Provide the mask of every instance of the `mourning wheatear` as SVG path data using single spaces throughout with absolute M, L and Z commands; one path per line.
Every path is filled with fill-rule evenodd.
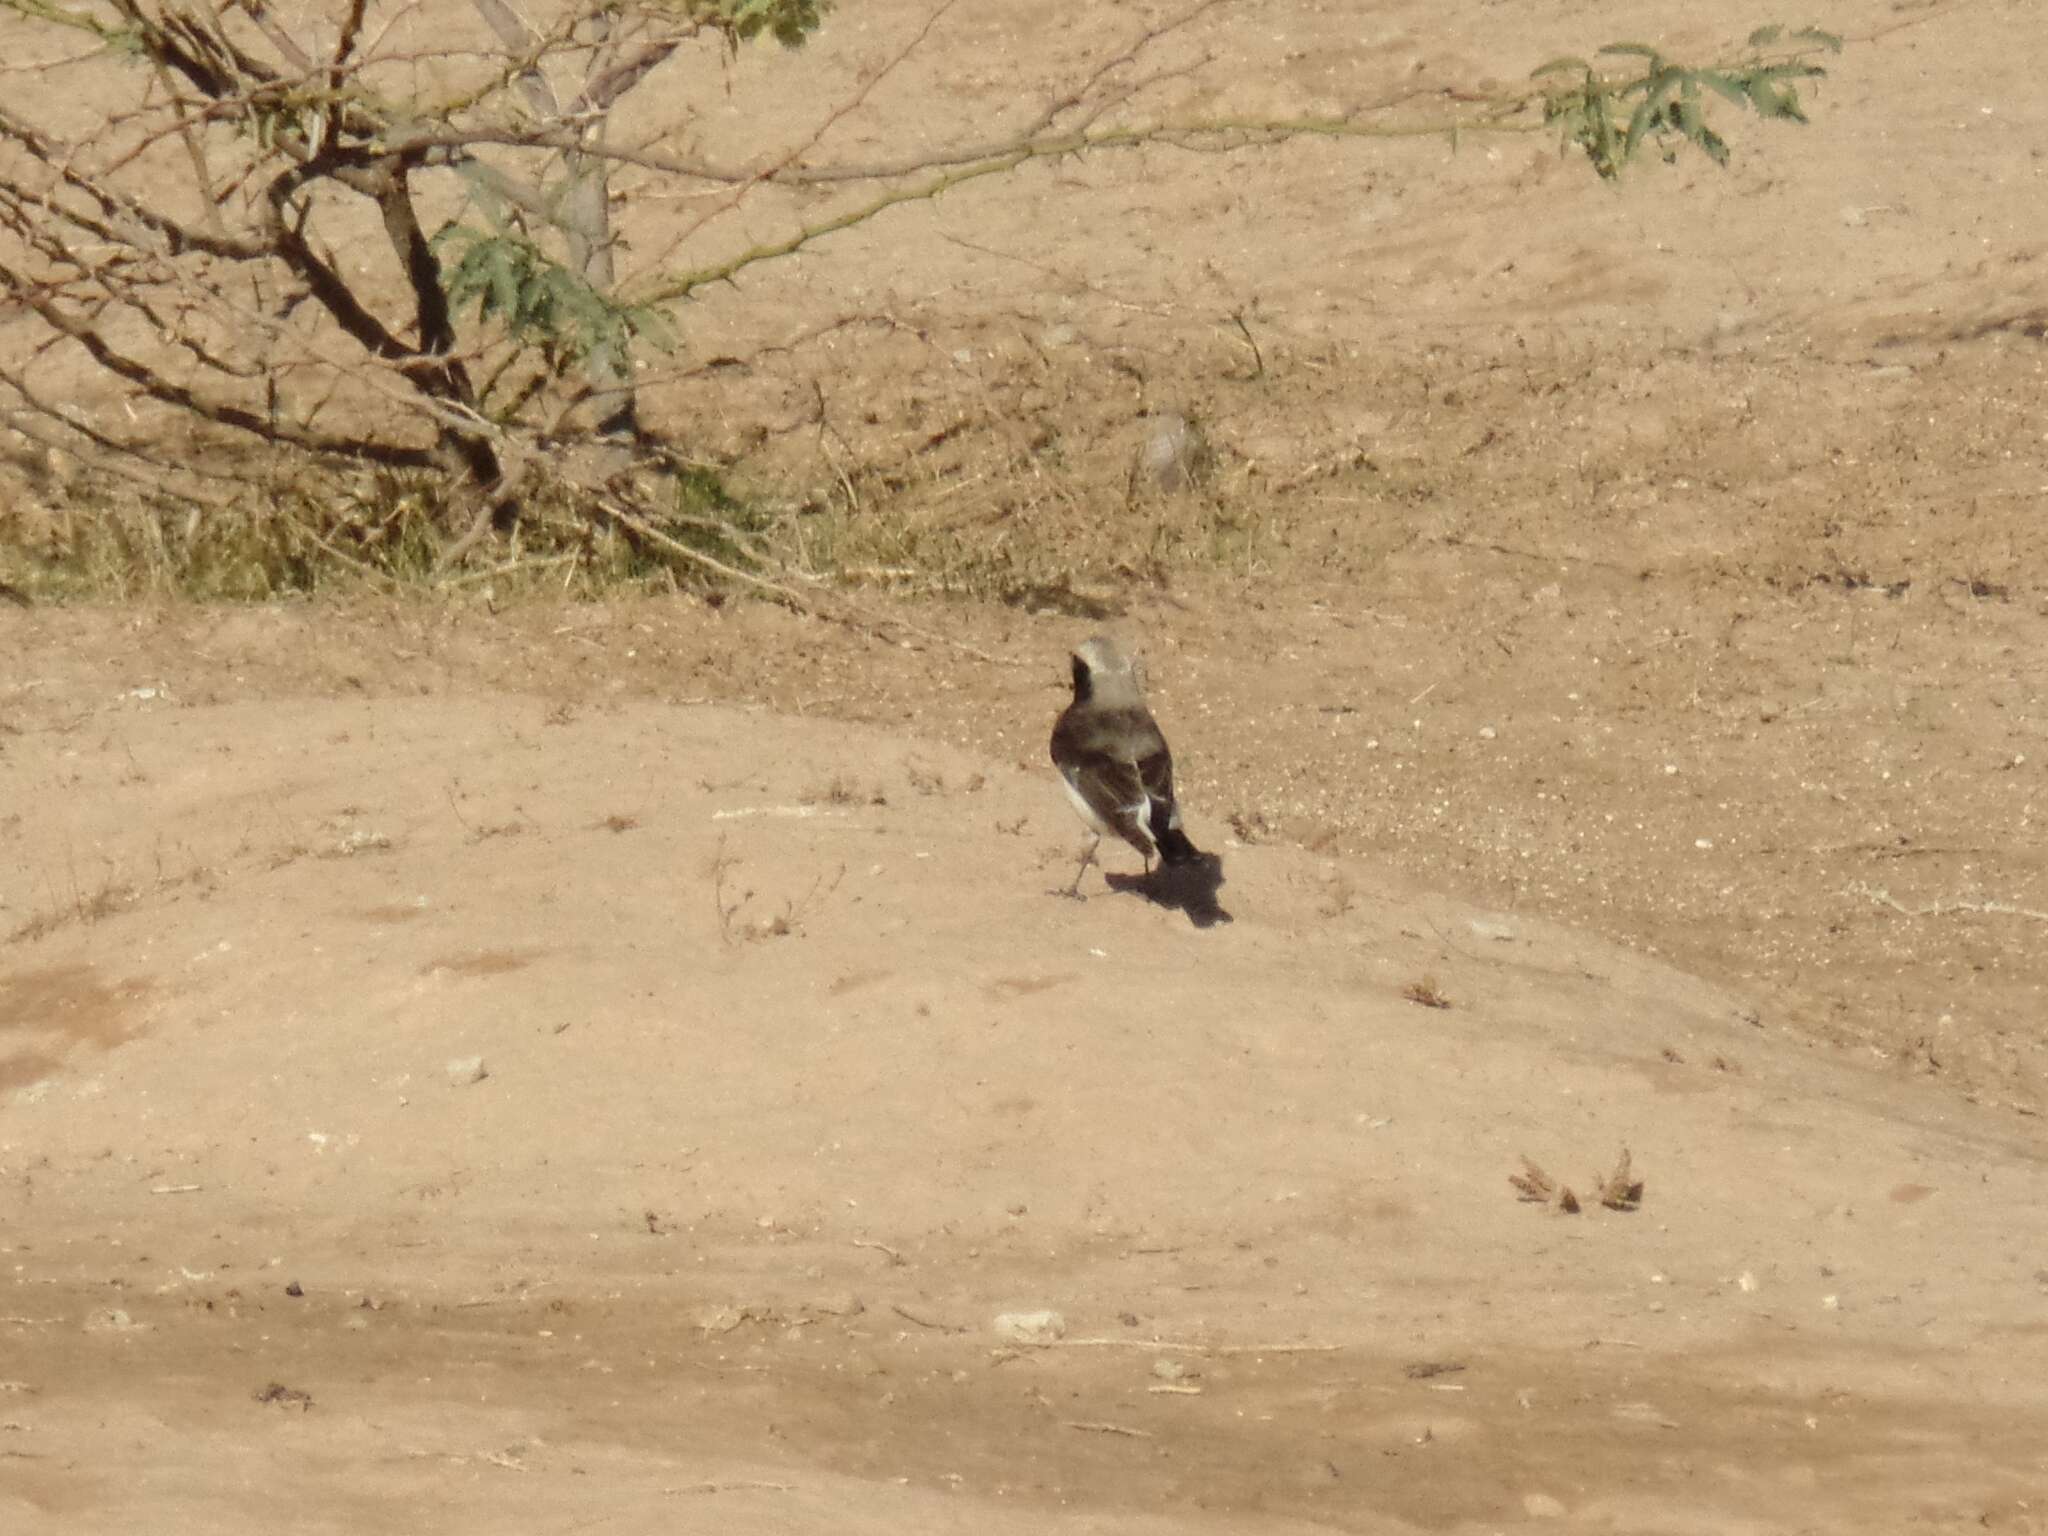
M 1104 835 L 1117 834 L 1142 854 L 1149 874 L 1154 853 L 1167 865 L 1185 865 L 1202 857 L 1184 833 L 1174 796 L 1171 758 L 1167 743 L 1144 701 L 1141 674 L 1135 661 L 1107 636 L 1087 640 L 1072 653 L 1073 700 L 1057 720 L 1050 742 L 1051 755 L 1077 812 L 1096 835 L 1066 895 L 1075 896 Z

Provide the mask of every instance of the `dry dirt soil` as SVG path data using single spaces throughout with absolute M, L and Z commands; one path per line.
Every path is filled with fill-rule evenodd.
M 1805 129 L 1732 122 L 1733 169 L 1685 160 L 1603 187 L 1543 136 L 1316 141 L 1223 156 L 1162 149 L 1029 168 L 896 213 L 692 307 L 694 361 L 658 384 L 666 419 L 736 465 L 903 502 L 982 576 L 1071 523 L 1074 569 L 1008 603 L 863 589 L 863 625 L 682 596 L 569 607 L 485 591 L 241 609 L 0 607 L 0 1528 L 10 1532 L 953 1532 L 2048 1532 L 2048 997 L 2048 581 L 2048 128 L 2034 3 L 1845 4 L 1809 18 L 1851 38 Z M 1681 4 L 1282 4 L 1221 6 L 1169 41 L 1159 110 L 1291 113 L 1399 98 L 1425 114 L 1559 53 L 1640 36 L 1698 56 L 1776 16 Z M 1103 625 L 1143 647 L 1196 840 L 1222 855 L 1229 923 L 1203 928 L 1131 888 L 1129 855 L 1059 900 L 1081 840 L 1042 760 L 1068 646 Z M 944 15 L 918 51 L 814 147 L 820 158 L 988 134 L 1133 35 L 1138 7 L 1005 4 Z M 746 56 L 677 93 L 712 149 L 797 145 L 927 14 L 882 0 L 840 12 L 801 60 Z M 1176 499 L 1129 493 L 1131 455 L 1158 410 L 1194 414 L 1216 448 L 1215 481 Z M 1528 1158 L 1577 1200 L 1525 1201 Z

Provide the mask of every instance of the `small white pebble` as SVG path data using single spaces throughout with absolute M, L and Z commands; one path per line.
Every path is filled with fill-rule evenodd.
M 452 1086 L 465 1086 L 483 1081 L 489 1074 L 482 1057 L 481 1055 L 449 1059 L 445 1065 L 446 1076 Z
M 1031 1345 L 1043 1345 L 1053 1343 L 1065 1335 L 1067 1326 L 1064 1316 L 1057 1311 L 1047 1309 L 1035 1311 L 999 1314 L 993 1321 L 993 1331 L 1008 1342 Z

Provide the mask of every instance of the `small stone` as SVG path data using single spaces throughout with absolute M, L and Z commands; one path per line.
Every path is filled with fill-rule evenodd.
M 1148 418 L 1138 460 L 1139 471 L 1156 489 L 1170 493 L 1188 489 L 1206 478 L 1213 464 L 1213 453 L 1199 427 L 1179 413 L 1166 412 Z
M 721 1334 L 729 1332 L 738 1327 L 745 1321 L 746 1315 L 741 1309 L 728 1305 L 716 1305 L 700 1308 L 693 1314 L 692 1321 L 701 1332 L 712 1334 Z
M 294 1279 L 285 1286 L 285 1293 L 288 1297 L 297 1298 L 303 1297 L 304 1293 L 302 1285 Z
M 1007 1342 L 1039 1346 L 1053 1344 L 1065 1335 L 1067 1326 L 1064 1316 L 1057 1311 L 1047 1309 L 1034 1311 L 1002 1313 L 993 1319 L 993 1328 L 996 1334 Z
M 1152 1375 L 1163 1382 L 1179 1382 L 1185 1379 L 1189 1374 L 1187 1366 L 1182 1362 L 1167 1358 L 1159 1358 L 1154 1361 L 1152 1367 Z
M 137 1326 L 125 1310 L 117 1308 L 97 1310 L 85 1320 L 84 1329 L 89 1332 L 123 1332 L 135 1330 Z
M 489 1074 L 482 1057 L 479 1055 L 449 1059 L 445 1065 L 446 1076 L 452 1086 L 466 1086 L 485 1080 Z
M 1563 1517 L 1568 1513 L 1563 1503 L 1554 1497 L 1544 1493 L 1537 1492 L 1524 1495 L 1522 1502 L 1526 1513 L 1532 1518 L 1554 1519 Z
M 1495 727 L 1488 725 L 1480 728 L 1478 732 L 1479 739 L 1490 741 L 1496 739 L 1498 733 Z
M 1745 1271 L 1738 1278 L 1737 1283 L 1740 1290 L 1745 1293 L 1755 1293 L 1759 1287 L 1759 1282 L 1753 1272 Z

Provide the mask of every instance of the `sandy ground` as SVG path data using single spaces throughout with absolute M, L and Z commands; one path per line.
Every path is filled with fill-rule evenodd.
M 1683 164 L 1604 189 L 1541 142 L 1302 145 L 1241 161 L 1163 152 L 1030 170 L 818 249 L 779 298 L 755 279 L 691 309 L 700 353 L 754 361 L 660 381 L 665 410 L 760 469 L 894 467 L 945 516 L 1071 518 L 1094 585 L 1006 606 L 868 598 L 879 634 L 688 598 L 579 608 L 381 600 L 260 610 L 0 610 L 0 1522 L 6 1531 L 1736 1531 L 2048 1531 L 2048 1182 L 2044 1182 L 2044 808 L 2043 103 L 2023 54 L 2031 6 L 1984 2 L 1816 17 L 1856 38 L 1805 131 L 1740 128 L 1733 172 Z M 1187 46 L 1219 58 L 1170 88 L 1213 110 L 1293 110 L 1518 75 L 1547 56 L 1634 34 L 1697 50 L 1773 17 L 1558 5 L 1218 10 Z M 1094 878 L 1085 904 L 1054 899 L 1080 841 L 1042 760 L 1065 649 L 1102 621 L 1142 638 L 1198 841 L 1222 854 L 1230 924 L 1207 928 Z M 967 131 L 988 95 L 992 40 L 1051 77 L 1120 23 L 1017 4 L 951 22 L 834 151 Z M 1233 507 L 1264 507 L 1156 560 L 1120 487 L 1148 409 L 1200 415 Z M 829 100 L 922 15 L 892 3 L 835 18 L 791 102 Z M 1576 1215 L 1516 1197 L 1525 1156 L 1578 1193 Z M 692 128 L 739 135 L 754 58 Z M 1597 1202 L 1624 1147 L 1644 1190 L 1634 1210 Z M 996 1319 L 1045 1309 L 1065 1324 L 1020 1338 Z M 997 463 L 1037 490 L 975 491 Z
M 0 1013 L 7 1029 L 8 1507 L 10 1529 L 846 1529 L 1291 1529 L 1499 1529 L 1556 1515 L 1629 1529 L 2036 1527 L 2044 1467 L 2043 1189 L 2032 1126 L 1907 1082 L 1850 1071 L 1750 1024 L 1745 1000 L 1571 931 L 1414 892 L 1293 848 L 1229 849 L 1222 899 L 1236 921 L 1204 932 L 1131 894 L 1060 901 L 1045 779 L 890 734 L 707 706 L 567 712 L 528 697 L 99 702 L 89 724 L 11 742 L 7 803 L 64 801 L 67 817 L 24 833 L 29 866 L 53 871 L 78 852 L 163 872 L 142 899 L 11 948 Z M 1526 1155 L 1577 1189 L 1579 1215 L 1520 1201 L 1508 1181 Z M 994 1319 L 1051 1307 L 1066 1321 L 1057 1344 L 1007 1345 Z M 1646 1189 L 1633 1212 L 1593 1203 L 1622 1147 Z M 1402 996 L 1426 977 L 1450 1008 Z

